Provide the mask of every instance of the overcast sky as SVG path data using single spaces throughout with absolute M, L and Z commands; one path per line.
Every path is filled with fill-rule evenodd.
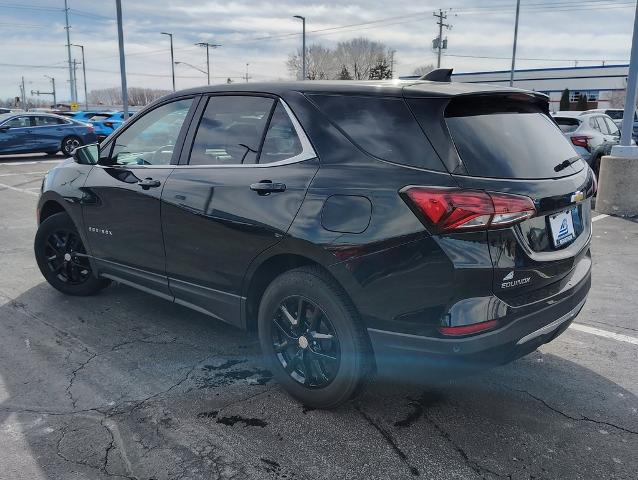
M 301 22 L 291 16 L 302 15 L 307 18 L 307 42 L 334 45 L 339 41 L 361 36 L 383 42 L 396 51 L 396 72 L 400 75 L 411 74 L 415 67 L 437 61 L 430 44 L 437 33 L 436 19 L 431 14 L 437 8 L 448 8 L 448 22 L 454 26 L 447 34 L 450 44 L 442 65 L 458 72 L 509 68 L 513 34 L 515 0 L 440 0 L 428 1 L 406 0 L 350 0 L 346 2 L 310 0 L 196 0 L 123 0 L 124 30 L 129 86 L 144 86 L 171 89 L 168 38 L 158 32 L 174 32 L 175 59 L 205 68 L 205 50 L 192 44 L 200 40 L 224 45 L 211 53 L 212 75 L 218 83 L 230 76 L 239 81 L 246 71 L 246 62 L 251 81 L 287 79 L 286 59 L 301 43 Z M 553 67 L 579 64 L 626 63 L 629 56 L 635 2 L 619 0 L 522 0 L 517 67 L 525 68 Z M 0 3 L 0 98 L 18 96 L 20 77 L 24 75 L 28 90 L 48 89 L 46 74 L 56 78 L 60 99 L 69 98 L 66 59 L 63 0 L 14 0 Z M 85 44 L 89 90 L 120 85 L 114 0 L 70 0 L 71 43 Z M 178 89 L 204 84 L 206 76 L 184 65 L 176 66 Z M 74 49 L 74 56 L 80 60 L 80 49 Z

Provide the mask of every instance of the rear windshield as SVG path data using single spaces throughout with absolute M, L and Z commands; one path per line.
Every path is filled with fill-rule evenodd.
M 485 96 L 461 97 L 452 100 L 446 109 L 445 117 L 451 136 L 469 175 L 484 177 L 532 179 L 550 178 L 571 175 L 583 168 L 580 161 L 567 168 L 557 167 L 563 162 L 578 155 L 557 126 L 542 109 L 543 105 L 532 99 L 526 101 L 522 95 L 500 96 Z
M 308 96 L 330 120 L 346 134 L 354 144 L 371 155 L 390 162 L 433 170 L 444 171 L 443 165 L 403 99 L 391 97 L 309 94 Z
M 569 133 L 573 132 L 579 128 L 580 124 L 580 120 L 574 118 L 564 117 L 554 117 L 554 119 L 560 128 L 564 133 Z

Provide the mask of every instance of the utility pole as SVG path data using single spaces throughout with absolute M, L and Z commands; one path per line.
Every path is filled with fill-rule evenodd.
M 304 16 L 296 15 L 292 18 L 297 18 L 302 20 L 302 76 L 301 80 L 306 80 L 306 20 Z
M 72 46 L 79 47 L 81 50 L 82 59 L 83 79 L 84 88 L 85 100 L 85 109 L 88 110 L 88 95 L 87 91 L 86 70 L 84 47 L 83 45 L 76 44 L 72 44 Z
M 397 51 L 393 49 L 389 51 L 390 55 L 390 72 L 391 74 L 390 79 L 393 79 L 394 77 L 394 56 L 396 52 Z
M 246 65 L 246 69 L 245 78 L 246 83 L 248 83 L 250 76 L 249 78 L 248 71 L 249 63 L 244 64 Z
M 65 26 L 67 41 L 67 52 L 68 56 L 69 76 L 69 82 L 71 93 L 71 100 L 74 104 L 77 100 L 75 94 L 72 59 L 71 56 L 70 29 L 69 20 L 69 15 L 68 0 L 64 0 L 64 5 L 66 26 Z
M 210 63 L 209 48 L 215 48 L 223 46 L 219 44 L 211 44 L 207 42 L 199 42 L 194 45 L 205 47 L 206 47 L 207 67 L 207 82 L 209 86 L 210 84 Z
M 444 42 L 442 36 L 443 32 L 443 28 L 449 29 L 451 27 L 449 24 L 443 23 L 447 18 L 447 12 L 445 12 L 440 8 L 438 13 L 434 12 L 433 16 L 437 18 L 437 23 L 439 28 L 439 32 L 437 40 L 435 43 L 438 52 L 437 55 L 437 68 L 440 68 L 441 62 L 442 49 L 447 47 L 444 47 Z
M 52 88 L 53 102 L 54 108 L 57 108 L 57 99 L 56 95 L 55 78 L 46 75 L 43 76 L 51 80 Z
M 128 121 L 128 96 L 126 74 L 123 33 L 122 14 L 121 0 L 116 0 L 116 10 L 118 33 L 119 56 L 120 66 L 121 82 L 122 96 L 124 119 Z
M 20 87 L 21 91 L 21 107 L 24 111 L 25 110 L 26 104 L 26 96 L 25 83 L 24 76 L 22 76 L 21 79 L 21 83 Z
M 174 92 L 176 91 L 175 76 L 175 70 L 174 68 L 175 64 L 174 59 L 173 38 L 173 34 L 171 33 L 165 32 L 161 32 L 162 35 L 166 35 L 169 36 L 170 40 L 170 54 L 171 60 L 172 82 L 172 87 Z
M 513 44 L 512 61 L 511 65 L 510 78 L 509 86 L 512 87 L 514 82 L 515 64 L 516 59 L 517 41 L 519 23 L 520 5 L 520 0 L 517 0 L 515 19 L 514 39 Z

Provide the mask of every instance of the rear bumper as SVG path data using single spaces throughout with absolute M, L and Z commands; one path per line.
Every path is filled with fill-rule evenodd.
M 462 338 L 437 338 L 393 332 L 369 328 L 368 330 L 378 369 L 383 370 L 388 369 L 416 367 L 446 368 L 455 367 L 463 369 L 482 368 L 486 366 L 504 364 L 532 352 L 539 346 L 552 340 L 562 333 L 568 327 L 584 306 L 591 283 L 591 271 L 588 267 L 586 272 L 578 281 L 558 295 L 555 302 L 543 301 L 520 309 L 519 316 L 512 308 L 512 315 L 516 318 L 502 327 L 485 333 Z

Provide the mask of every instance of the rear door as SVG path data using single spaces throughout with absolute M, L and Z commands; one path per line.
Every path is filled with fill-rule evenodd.
M 61 149 L 61 143 L 68 126 L 64 120 L 55 117 L 43 115 L 37 115 L 33 117 L 34 124 L 33 135 L 34 148 L 40 149 L 43 151 L 53 151 Z
M 261 252 L 280 241 L 287 231 L 301 205 L 308 186 L 318 168 L 318 160 L 298 121 L 283 102 L 276 97 L 232 94 L 211 97 L 201 105 L 200 120 L 193 122 L 180 162 L 166 182 L 162 198 L 162 220 L 170 288 L 177 302 L 191 306 L 230 323 L 239 324 L 242 280 L 250 262 Z
M 493 287 L 496 294 L 510 299 L 510 304 L 531 301 L 549 286 L 557 283 L 569 273 L 586 253 L 591 234 L 591 212 L 590 199 L 593 194 L 593 177 L 588 167 L 577 155 L 561 131 L 547 114 L 546 105 L 536 97 L 518 94 L 484 95 L 455 96 L 444 109 L 444 121 L 441 135 L 446 135 L 459 163 L 453 177 L 461 188 L 525 195 L 533 200 L 537 212 L 535 216 L 515 226 L 487 232 L 490 252 L 495 269 Z M 411 100 L 410 104 L 416 112 L 428 107 L 425 100 Z

